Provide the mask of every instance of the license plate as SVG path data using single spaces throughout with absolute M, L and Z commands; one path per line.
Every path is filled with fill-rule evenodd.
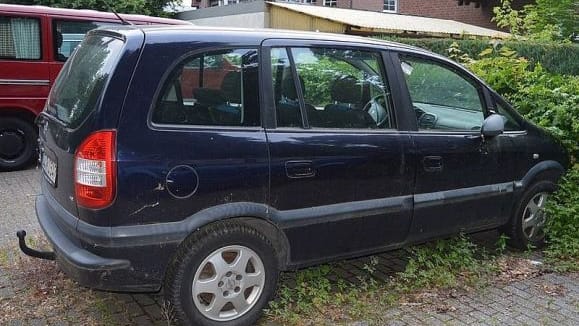
M 41 160 L 43 173 L 46 178 L 51 185 L 55 187 L 56 186 L 57 172 L 57 163 L 56 156 L 46 149 L 42 150 L 42 155 Z

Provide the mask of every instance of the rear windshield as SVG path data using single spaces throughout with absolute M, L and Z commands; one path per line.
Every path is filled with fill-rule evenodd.
M 77 50 L 67 62 L 60 73 L 50 94 L 46 111 L 61 121 L 69 128 L 74 128 L 81 124 L 88 115 L 96 109 L 107 82 L 114 68 L 124 43 L 119 39 L 109 36 L 96 34 L 88 36 L 79 46 Z

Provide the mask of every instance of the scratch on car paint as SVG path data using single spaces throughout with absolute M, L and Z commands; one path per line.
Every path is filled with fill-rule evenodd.
M 158 201 L 152 204 L 145 205 L 137 210 L 130 214 L 128 215 L 130 216 L 134 215 L 142 211 L 147 208 L 151 208 L 155 207 L 159 205 L 159 203 Z

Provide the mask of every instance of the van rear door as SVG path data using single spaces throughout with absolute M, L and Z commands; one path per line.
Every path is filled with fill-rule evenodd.
M 68 212 L 80 218 L 75 191 L 75 179 L 78 173 L 75 172 L 75 155 L 79 145 L 92 133 L 99 130 L 116 128 L 118 116 L 124 100 L 124 94 L 138 56 L 138 51 L 128 51 L 132 47 L 138 49 L 142 44 L 142 32 L 135 30 L 141 36 L 137 38 L 137 42 L 128 43 L 124 35 L 101 30 L 88 35 L 64 66 L 55 83 L 39 122 L 40 150 L 44 179 L 42 185 L 43 193 L 51 195 Z M 107 225 L 108 221 L 101 220 L 99 224 Z M 119 74 L 114 72 L 119 68 Z

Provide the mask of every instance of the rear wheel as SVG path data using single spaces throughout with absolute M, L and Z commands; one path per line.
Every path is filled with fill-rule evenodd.
M 167 274 L 165 289 L 165 295 L 172 304 L 177 318 L 182 324 L 193 325 L 253 325 L 260 315 L 262 310 L 274 294 L 278 276 L 277 260 L 271 242 L 260 232 L 244 224 L 235 222 L 218 222 L 195 233 L 186 240 L 179 250 Z
M 35 127 L 30 123 L 18 118 L 10 118 L 0 117 L 0 170 L 6 171 L 20 169 L 26 166 L 36 157 L 37 139 L 37 132 Z
M 556 184 L 547 180 L 534 183 L 523 195 L 512 218 L 510 223 L 505 230 L 510 239 L 510 245 L 519 249 L 526 249 L 530 247 L 542 248 L 545 243 L 545 233 L 544 229 L 547 216 L 544 211 L 546 203 L 551 194 L 556 190 Z

